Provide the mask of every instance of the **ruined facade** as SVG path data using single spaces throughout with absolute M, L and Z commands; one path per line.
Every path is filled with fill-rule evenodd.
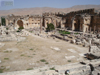
M 89 32 L 92 31 L 99 31 L 100 29 L 100 20 L 99 22 L 100 18 L 100 13 L 98 12 L 96 11 L 98 10 L 92 9 L 84 9 L 86 10 L 81 10 L 77 11 L 73 12 L 75 11 L 65 14 L 67 15 L 57 15 L 63 17 L 64 21 L 65 19 L 64 27 L 75 31 Z
M 18 16 L 10 15 L 5 17 L 6 21 L 6 25 L 12 25 L 16 28 L 14 29 L 17 29 L 21 26 L 25 28 L 26 29 L 34 28 L 38 28 L 38 29 L 43 27 L 47 28 L 47 24 L 53 23 L 51 24 L 53 24 L 55 28 L 65 28 L 70 29 L 74 31 L 89 32 L 93 31 L 94 32 L 99 32 L 100 30 L 100 13 L 98 12 L 96 11 L 98 10 L 92 9 L 86 9 L 84 10 L 74 11 L 66 14 L 58 13 L 44 13 L 40 16 L 41 15 L 34 15 Z
M 22 17 L 18 19 L 17 20 L 15 23 L 15 27 L 19 28 L 20 24 L 18 24 L 18 21 L 20 21 L 24 24 L 22 24 L 25 29 L 34 28 L 40 28 L 42 20 L 42 17 L 40 16 L 25 16 L 23 17 Z
M 21 16 L 9 15 L 4 17 L 6 21 L 6 26 L 7 26 L 11 25 L 9 26 L 13 25 L 15 29 L 19 29 L 17 28 L 22 27 L 26 29 L 34 28 L 38 29 L 42 27 L 42 26 L 46 28 L 47 28 L 47 24 L 48 24 L 52 23 L 56 29 L 56 27 L 61 27 L 62 23 L 62 18 L 55 15 L 56 14 L 50 13 L 43 13 L 43 15 L 42 16 L 38 15 L 31 15 Z
M 100 14 L 93 16 L 91 16 L 91 27 L 90 25 L 91 29 L 91 30 L 95 32 L 96 30 L 96 32 L 100 32 Z
M 57 28 L 61 28 L 63 26 L 62 23 L 62 18 L 57 16 L 53 13 L 43 13 L 43 19 L 44 25 L 43 23 L 44 27 L 47 27 L 48 22 L 50 25 L 50 23 L 54 24 L 54 27 Z
M 91 19 L 90 15 L 85 14 L 83 15 L 75 15 L 77 16 L 73 17 L 72 22 L 72 30 L 80 31 L 84 32 L 88 32 Z

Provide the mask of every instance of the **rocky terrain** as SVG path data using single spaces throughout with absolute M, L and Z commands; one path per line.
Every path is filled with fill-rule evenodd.
M 100 39 L 99 35 L 93 34 L 94 35 L 85 33 L 87 34 L 80 33 L 74 34 L 74 31 L 71 31 L 71 34 L 67 34 L 64 39 L 58 32 L 58 31 L 54 33 L 54 32 L 47 33 L 43 31 L 42 31 L 41 35 L 38 31 L 34 30 L 30 32 L 30 29 L 28 30 L 23 29 L 21 32 L 18 32 L 12 28 L 10 30 L 10 26 L 8 29 L 4 26 L 1 26 L 1 30 L 2 30 L 0 33 L 1 37 L 0 38 L 0 75 L 66 75 L 66 71 L 68 70 L 70 75 L 89 75 L 91 72 L 93 75 L 97 75 L 98 72 L 99 74 L 100 66 L 100 59 L 91 60 L 87 60 L 87 58 L 85 58 L 85 54 L 88 53 L 89 49 L 89 45 L 91 45 L 90 53 L 94 54 L 95 55 L 100 54 L 99 43 Z M 56 37 L 52 36 L 53 35 L 60 37 L 61 37 L 60 39 Z M 92 67 L 89 65 L 92 64 Z M 91 46 L 94 45 L 96 46 Z M 94 68 L 93 70 L 91 69 Z M 32 71 L 27 71 L 30 70 Z M 98 54 L 97 52 L 98 50 Z
M 23 33 L 27 33 L 27 35 L 25 34 L 23 34 L 27 36 L 22 36 L 27 38 L 25 39 L 23 38 L 21 39 L 22 34 L 21 33 L 17 33 L 17 36 L 20 36 L 20 38 L 18 37 L 16 41 L 16 38 L 14 42 L 14 40 L 5 41 L 1 41 L 0 46 L 1 46 L 0 49 L 0 62 L 1 60 L 0 67 L 5 69 L 2 71 L 5 72 L 19 71 L 31 69 L 37 67 L 48 65 L 50 66 L 51 65 L 63 65 L 71 63 L 73 63 L 85 60 L 83 55 L 86 53 L 87 53 L 88 50 L 89 49 L 81 46 L 77 46 L 72 44 L 70 44 L 67 42 L 57 39 L 43 37 L 43 35 L 38 36 L 26 31 L 23 31 Z M 14 38 L 14 36 L 11 37 Z M 62 45 L 63 43 L 63 47 Z

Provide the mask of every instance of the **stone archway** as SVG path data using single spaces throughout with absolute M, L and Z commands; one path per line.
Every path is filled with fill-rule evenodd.
M 81 16 L 82 15 L 75 15 L 73 19 L 72 20 L 72 30 L 78 31 L 82 31 L 83 20 Z
M 19 27 L 23 27 L 23 21 L 22 20 L 18 20 L 17 23 Z

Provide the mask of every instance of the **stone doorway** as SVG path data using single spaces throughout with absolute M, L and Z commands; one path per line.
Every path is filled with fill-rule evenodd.
M 17 23 L 19 27 L 23 27 L 23 21 L 22 20 L 18 20 Z
M 76 23 L 74 24 L 75 28 L 75 31 L 80 31 L 80 20 L 76 20 Z

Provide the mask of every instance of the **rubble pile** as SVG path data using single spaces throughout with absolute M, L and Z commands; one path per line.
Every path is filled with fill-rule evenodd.
M 12 27 L 10 28 L 9 26 L 9 28 L 5 26 L 1 26 L 0 29 L 0 40 L 1 42 L 8 41 L 22 41 L 26 39 L 27 38 L 23 37 L 28 35 L 26 34 L 22 31 L 20 32 L 16 32 Z

